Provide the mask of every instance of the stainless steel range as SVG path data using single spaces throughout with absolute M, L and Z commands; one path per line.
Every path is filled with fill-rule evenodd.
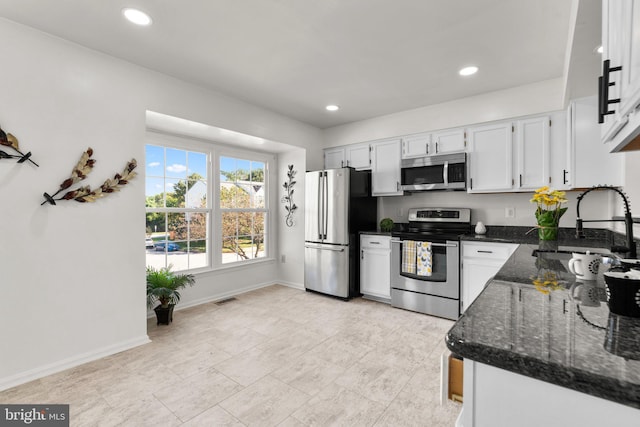
M 458 318 L 460 313 L 460 235 L 471 232 L 470 209 L 462 208 L 413 208 L 409 210 L 408 224 L 403 231 L 392 232 L 391 293 L 391 302 L 392 306 L 454 320 Z

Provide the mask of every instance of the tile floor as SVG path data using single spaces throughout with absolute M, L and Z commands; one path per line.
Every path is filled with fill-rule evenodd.
M 59 373 L 0 393 L 1 403 L 70 403 L 72 426 L 436 426 L 453 426 L 461 407 L 455 403 L 439 404 L 440 355 L 447 349 L 442 338 L 453 322 L 394 308 L 359 298 L 346 302 L 311 293 L 276 285 L 237 296 L 237 300 L 220 305 L 210 303 L 176 312 L 171 326 L 155 326 L 155 318 L 149 321 L 148 330 L 152 343 Z

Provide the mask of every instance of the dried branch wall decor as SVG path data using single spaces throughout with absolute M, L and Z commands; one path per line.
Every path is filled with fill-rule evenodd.
M 293 186 L 297 183 L 294 179 L 297 171 L 293 170 L 294 165 L 288 165 L 287 175 L 288 179 L 283 185 L 283 187 L 288 194 L 282 198 L 282 203 L 285 203 L 285 209 L 287 213 L 285 217 L 285 222 L 288 227 L 292 227 L 294 224 L 293 218 L 293 214 L 297 207 L 293 202 L 292 197 L 294 191 Z
M 19 159 L 16 163 L 23 163 L 28 160 L 28 161 L 39 168 L 39 165 L 30 159 L 31 155 L 31 151 L 24 154 L 20 151 L 18 139 L 10 133 L 5 133 L 0 127 L 0 145 L 10 147 L 21 155 L 19 156 L 10 154 L 4 151 L 0 150 L 0 159 L 10 159 L 15 158 Z
M 116 173 L 112 179 L 108 179 L 98 188 L 92 191 L 90 186 L 81 186 L 74 190 L 69 190 L 62 196 L 56 199 L 55 196 L 61 192 L 68 189 L 75 184 L 85 179 L 92 170 L 96 160 L 92 158 L 93 152 L 93 148 L 88 148 L 82 155 L 77 164 L 72 171 L 71 176 L 62 183 L 57 192 L 52 195 L 47 193 L 43 193 L 45 200 L 41 205 L 49 203 L 56 206 L 56 201 L 65 200 L 74 200 L 82 203 L 93 202 L 98 199 L 103 197 L 107 194 L 119 191 L 121 187 L 125 185 L 137 175 L 134 170 L 137 166 L 137 161 L 133 159 L 127 163 L 122 173 Z

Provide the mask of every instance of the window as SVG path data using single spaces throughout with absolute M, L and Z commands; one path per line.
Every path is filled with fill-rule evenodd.
M 268 207 L 268 173 L 270 157 L 254 153 L 239 151 L 227 151 L 219 154 L 215 145 L 195 142 L 191 144 L 181 139 L 166 147 L 173 138 L 149 138 L 154 144 L 146 144 L 146 199 L 147 265 L 157 267 L 172 265 L 174 270 L 203 270 L 255 261 L 268 256 L 268 222 L 270 217 Z
M 147 238 L 153 239 L 153 247 L 147 248 L 147 266 L 162 267 L 171 264 L 174 270 L 187 270 L 208 267 L 210 264 L 207 238 L 211 213 L 208 201 L 208 153 L 150 145 L 146 145 L 146 226 Z
M 229 157 L 220 157 L 220 197 L 219 201 L 222 224 L 221 244 L 222 250 L 222 264 L 250 259 L 265 257 L 264 245 L 265 241 L 265 224 L 267 220 L 267 213 L 265 201 L 265 163 Z

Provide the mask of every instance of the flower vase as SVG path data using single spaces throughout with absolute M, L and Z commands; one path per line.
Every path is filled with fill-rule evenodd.
M 558 237 L 558 224 L 554 225 L 539 225 L 538 232 L 539 240 L 548 241 L 556 241 Z

